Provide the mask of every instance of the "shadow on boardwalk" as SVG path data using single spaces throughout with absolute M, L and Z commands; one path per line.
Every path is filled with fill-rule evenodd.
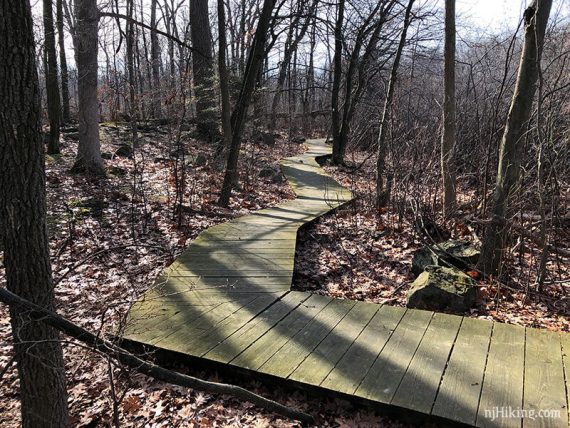
M 219 368 L 239 369 L 280 382 L 340 395 L 408 414 L 430 416 L 451 422 L 482 426 L 528 426 L 530 419 L 508 417 L 491 420 L 484 412 L 494 408 L 557 409 L 560 416 L 547 419 L 549 426 L 568 426 L 568 409 L 563 352 L 570 348 L 569 336 L 443 314 L 350 301 L 290 290 L 298 227 L 350 201 L 352 195 L 324 173 L 314 158 L 330 152 L 322 141 L 310 141 L 308 153 L 282 161 L 282 169 L 299 198 L 268 209 L 215 226 L 202 233 L 163 274 L 156 283 L 131 310 L 124 336 L 126 340 L 181 354 Z

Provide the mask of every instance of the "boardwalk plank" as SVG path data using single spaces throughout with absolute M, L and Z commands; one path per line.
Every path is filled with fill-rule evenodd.
M 289 377 L 293 380 L 313 385 L 319 385 L 332 370 L 338 361 L 377 312 L 379 307 L 374 304 L 357 302 L 350 311 L 336 326 L 328 335 L 306 358 Z
M 203 356 L 217 345 L 222 342 L 265 310 L 272 304 L 276 302 L 280 297 L 276 295 L 267 293 L 259 296 L 259 297 L 241 308 L 208 330 L 189 336 L 184 336 L 187 341 L 186 347 L 188 346 L 193 355 Z
M 464 318 L 444 375 L 432 412 L 436 416 L 446 417 L 465 424 L 471 425 L 475 424 L 485 368 L 488 350 L 493 323 L 469 318 Z
M 362 382 L 354 395 L 383 403 L 390 403 L 402 379 L 431 320 L 433 313 L 428 311 L 408 310 Z
M 311 295 L 311 297 L 293 311 L 285 318 L 276 325 L 268 332 L 232 360 L 231 364 L 249 369 L 256 370 L 270 358 L 292 337 L 312 321 L 314 317 L 322 311 L 332 300 L 324 296 L 316 295 Z
M 493 418 L 492 411 L 506 411 L 510 409 L 522 409 L 524 365 L 525 331 L 523 327 L 495 323 L 493 329 L 481 395 L 476 424 L 481 427 L 520 427 L 522 423 L 522 418 L 516 417 L 503 416 L 499 413 L 498 417 Z
M 351 301 L 335 299 L 298 333 L 293 336 L 263 365 L 257 370 L 265 373 L 286 378 L 295 370 L 298 366 L 321 342 L 336 326 L 354 306 L 355 302 Z
M 525 366 L 523 407 L 525 411 L 534 412 L 538 415 L 540 411 L 549 410 L 559 411 L 560 415 L 556 417 L 527 417 L 523 419 L 523 427 L 556 427 L 564 428 L 568 427 L 568 420 L 566 390 L 565 385 L 561 343 L 558 335 L 532 328 L 526 328 Z
M 230 361 L 234 358 L 248 346 L 253 343 L 270 330 L 280 321 L 293 311 L 300 305 L 310 297 L 306 293 L 298 292 L 290 292 L 276 303 L 264 311 L 257 317 L 241 327 L 233 334 L 220 343 L 203 357 L 208 359 L 225 363 Z
M 433 317 L 417 350 L 392 401 L 392 404 L 411 409 L 424 413 L 429 413 L 433 405 L 448 358 L 461 324 L 462 317 L 436 313 Z
M 204 292 L 208 290 L 212 292 L 225 293 L 256 292 L 274 292 L 282 290 L 288 291 L 290 288 L 292 274 L 283 276 L 266 276 L 260 275 L 243 277 L 241 276 L 222 276 L 218 275 L 212 276 L 207 275 L 201 276 L 160 276 L 161 283 L 168 284 L 168 288 L 178 290 L 181 296 L 197 292 Z
M 168 325 L 166 329 L 167 334 L 154 343 L 155 346 L 163 347 L 167 349 L 183 352 L 187 345 L 187 337 L 215 328 L 216 325 L 243 307 L 259 298 L 261 294 L 250 294 L 242 298 L 228 301 L 216 307 L 216 310 L 207 312 L 189 322 L 183 315 L 180 317 L 176 316 L 167 321 Z M 195 355 L 191 352 L 190 355 Z
M 321 385 L 326 388 L 348 394 L 353 394 L 385 345 L 406 311 L 404 308 L 396 307 L 392 307 L 384 305 L 378 311 L 370 322 L 358 337 Z

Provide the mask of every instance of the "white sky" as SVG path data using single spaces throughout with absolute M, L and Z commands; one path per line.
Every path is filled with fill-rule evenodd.
M 489 30 L 489 32 L 499 31 L 506 28 L 512 27 L 516 27 L 521 16 L 527 1 L 523 0 L 456 0 L 456 13 L 458 17 L 458 23 L 463 20 L 482 28 Z

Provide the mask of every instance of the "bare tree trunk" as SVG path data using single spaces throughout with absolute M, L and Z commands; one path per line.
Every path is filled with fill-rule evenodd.
M 219 135 L 217 118 L 216 98 L 214 90 L 214 69 L 212 53 L 212 46 L 209 17 L 208 14 L 208 0 L 190 0 L 190 14 L 191 36 L 194 50 L 192 55 L 193 65 L 194 88 L 196 96 L 196 120 L 198 131 L 204 136 L 211 140 L 217 135 Z
M 95 175 L 104 175 L 103 163 L 100 150 L 99 127 L 99 107 L 97 91 L 98 85 L 98 30 L 99 14 L 96 0 L 76 0 L 75 4 L 76 26 L 74 42 L 76 61 L 78 73 L 78 108 L 79 130 L 79 145 L 77 155 L 73 170 Z
M 275 4 L 275 0 L 264 0 L 263 7 L 250 51 L 248 57 L 243 83 L 231 118 L 232 132 L 232 141 L 227 161 L 225 174 L 219 202 L 220 206 L 227 206 L 231 195 L 231 191 L 234 184 L 237 180 L 237 170 L 239 154 L 241 143 L 241 137 L 252 95 L 263 60 L 265 53 L 265 44 L 270 24 L 273 9 Z
M 406 42 L 407 32 L 410 23 L 411 11 L 415 0 L 409 0 L 405 13 L 402 31 L 393 64 L 383 109 L 378 140 L 377 166 L 376 177 L 376 193 L 377 205 L 380 207 L 386 206 L 389 201 L 390 196 L 389 185 L 385 188 L 384 183 L 383 176 L 385 168 L 386 146 L 386 137 L 388 132 L 388 128 L 391 117 L 392 104 L 395 86 L 397 79 L 398 68 L 404 46 Z
M 516 85 L 507 119 L 506 125 L 500 146 L 498 173 L 491 208 L 491 220 L 486 228 L 478 268 L 485 273 L 492 274 L 497 272 L 502 256 L 506 234 L 506 218 L 509 205 L 509 198 L 515 190 L 520 178 L 520 164 L 523 148 L 523 142 L 531 112 L 539 71 L 542 50 L 546 28 L 553 0 L 534 0 L 527 8 L 524 14 L 525 28 L 525 38 L 518 71 Z
M 344 14 L 344 0 L 338 1 L 337 12 L 337 17 L 334 32 L 335 44 L 333 64 L 333 76 L 331 102 L 332 116 L 333 159 L 334 164 L 342 164 L 344 156 L 342 152 L 340 139 L 341 135 L 341 122 L 339 101 L 340 89 L 342 74 L 343 28 Z
M 220 84 L 221 100 L 221 116 L 223 140 L 223 150 L 226 156 L 229 152 L 231 141 L 232 130 L 231 125 L 231 113 L 229 89 L 229 75 L 226 62 L 226 50 L 227 46 L 226 33 L 226 24 L 224 0 L 217 0 L 218 24 L 219 41 L 218 54 L 218 67 Z
M 47 152 L 50 154 L 57 154 L 61 151 L 59 146 L 61 107 L 58 80 L 57 57 L 55 45 L 55 34 L 53 18 L 53 7 L 52 0 L 43 0 L 43 16 L 46 60 L 46 85 L 48 114 L 50 125 L 50 132 Z
M 2 105 L 0 116 L 0 205 L 0 224 L 4 245 L 4 262 L 8 289 L 39 306 L 50 310 L 54 310 L 54 296 L 46 228 L 46 215 L 44 153 L 41 131 L 39 86 L 35 60 L 32 17 L 29 2 L 20 0 L 0 0 L 0 57 L 11 61 L 0 61 L 0 98 Z M 30 310 L 15 307 L 10 309 L 15 354 L 20 381 L 21 423 L 24 428 L 68 426 L 67 394 L 66 389 L 63 354 L 57 331 L 38 320 L 30 318 Z
M 443 185 L 443 213 L 446 218 L 454 211 L 456 203 L 454 152 L 456 137 L 456 112 L 455 79 L 455 61 L 456 39 L 455 16 L 455 0 L 445 0 L 445 34 L 444 57 L 444 97 L 443 120 L 443 131 L 441 143 L 441 165 Z
M 160 48 L 157 31 L 151 31 L 151 57 L 152 79 L 152 113 L 155 118 L 161 118 L 162 116 L 160 98 L 161 94 L 160 71 Z M 151 7 L 151 18 L 150 25 L 153 30 L 155 30 L 157 25 L 156 18 L 157 0 L 152 0 Z
M 65 47 L 64 21 L 63 20 L 63 0 L 57 0 L 56 9 L 56 24 L 58 32 L 58 40 L 60 64 L 61 88 L 62 114 L 62 122 L 67 124 L 70 120 L 69 87 L 69 80 Z

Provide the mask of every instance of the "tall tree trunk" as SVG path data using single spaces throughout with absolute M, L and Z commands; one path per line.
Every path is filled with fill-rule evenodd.
M 508 115 L 507 122 L 500 145 L 498 173 L 492 201 L 489 224 L 486 228 L 481 253 L 478 264 L 478 269 L 488 274 L 493 274 L 497 272 L 502 256 L 506 235 L 509 200 L 520 179 L 520 164 L 523 151 L 523 143 L 531 112 L 539 71 L 542 50 L 546 28 L 553 0 L 534 0 L 527 8 L 524 13 L 525 31 L 525 38 L 518 71 L 516 84 Z
M 231 113 L 229 89 L 229 74 L 227 69 L 226 56 L 227 43 L 226 36 L 226 24 L 224 0 L 217 0 L 218 26 L 219 39 L 218 54 L 218 67 L 220 84 L 221 100 L 221 115 L 223 142 L 223 151 L 227 157 L 230 148 L 232 131 L 231 124 Z
M 342 151 L 340 139 L 341 135 L 341 119 L 339 101 L 340 89 L 342 74 L 342 57 L 343 37 L 344 5 L 344 1 L 338 1 L 337 12 L 337 17 L 334 32 L 335 44 L 333 64 L 333 68 L 334 72 L 333 76 L 331 100 L 332 118 L 333 157 L 334 164 L 342 164 L 344 160 L 344 155 Z
M 380 130 L 378 140 L 377 166 L 376 177 L 376 194 L 377 204 L 379 207 L 386 206 L 389 201 L 390 194 L 389 185 L 385 187 L 383 177 L 385 168 L 386 146 L 386 138 L 390 121 L 394 91 L 397 79 L 397 75 L 402 52 L 406 42 L 407 32 L 410 23 L 411 11 L 415 0 L 409 0 L 405 13 L 402 31 L 392 67 L 382 114 L 380 125 Z
M 231 191 L 234 184 L 237 180 L 237 170 L 239 154 L 241 143 L 241 137 L 252 95 L 263 60 L 265 53 L 265 45 L 274 6 L 276 0 L 264 0 L 263 7 L 250 51 L 248 57 L 243 83 L 231 118 L 232 132 L 232 140 L 226 166 L 225 174 L 219 201 L 220 206 L 227 206 L 231 195 Z
M 214 88 L 214 69 L 212 53 L 212 46 L 209 17 L 208 14 L 208 0 L 190 0 L 190 20 L 192 44 L 194 49 L 192 56 L 193 66 L 194 87 L 196 98 L 196 121 L 198 130 L 201 134 L 209 139 L 213 139 L 217 135 L 219 135 L 217 117 L 216 98 Z
M 56 0 L 56 24 L 58 32 L 58 40 L 60 64 L 61 88 L 62 114 L 62 119 L 63 123 L 67 123 L 70 121 L 69 86 L 69 80 L 67 62 L 65 47 L 64 21 L 63 12 L 63 0 Z
M 441 166 L 443 185 L 443 211 L 444 217 L 449 217 L 455 208 L 456 200 L 454 154 L 454 149 L 456 141 L 456 117 L 455 72 L 456 31 L 455 20 L 455 0 L 445 0 L 445 33 L 444 56 L 444 97 L 443 120 L 443 131 L 441 143 Z
M 41 121 L 39 87 L 35 59 L 32 18 L 29 2 L 20 0 L 0 0 L 0 57 L 4 59 L 0 64 L 0 102 L 2 106 L 0 116 L 0 223 L 4 245 L 4 262 L 8 290 L 44 308 L 54 310 L 54 294 L 46 228 L 46 215 L 44 153 L 41 131 Z M 10 312 L 15 354 L 20 381 L 21 423 L 24 428 L 68 426 L 67 396 L 62 348 L 56 331 L 42 322 L 30 319 L 28 311 L 11 307 Z
M 74 42 L 77 69 L 78 73 L 78 104 L 79 138 L 78 152 L 73 169 L 78 172 L 96 175 L 103 175 L 104 171 L 100 148 L 99 129 L 99 107 L 97 91 L 98 85 L 98 31 L 99 13 L 96 0 L 76 0 L 75 4 L 76 26 Z
M 56 154 L 60 152 L 59 146 L 61 107 L 58 80 L 57 57 L 55 45 L 55 34 L 53 18 L 53 7 L 52 0 L 43 0 L 43 16 L 46 60 L 46 86 L 48 114 L 50 125 L 50 132 L 48 146 L 48 154 Z
M 152 79 L 152 113 L 154 117 L 160 119 L 162 115 L 160 99 L 161 94 L 160 71 L 160 47 L 158 39 L 158 35 L 156 31 L 151 31 L 151 57 Z M 151 5 L 151 18 L 150 25 L 152 29 L 156 29 L 157 24 L 156 17 L 156 12 L 158 0 L 152 0 Z
M 315 93 L 314 86 L 315 82 L 314 67 L 314 54 L 316 42 L 316 15 L 312 20 L 312 28 L 310 38 L 309 61 L 307 72 L 305 94 L 303 105 L 303 134 L 308 137 L 312 132 L 313 127 L 312 110 L 315 100 Z

